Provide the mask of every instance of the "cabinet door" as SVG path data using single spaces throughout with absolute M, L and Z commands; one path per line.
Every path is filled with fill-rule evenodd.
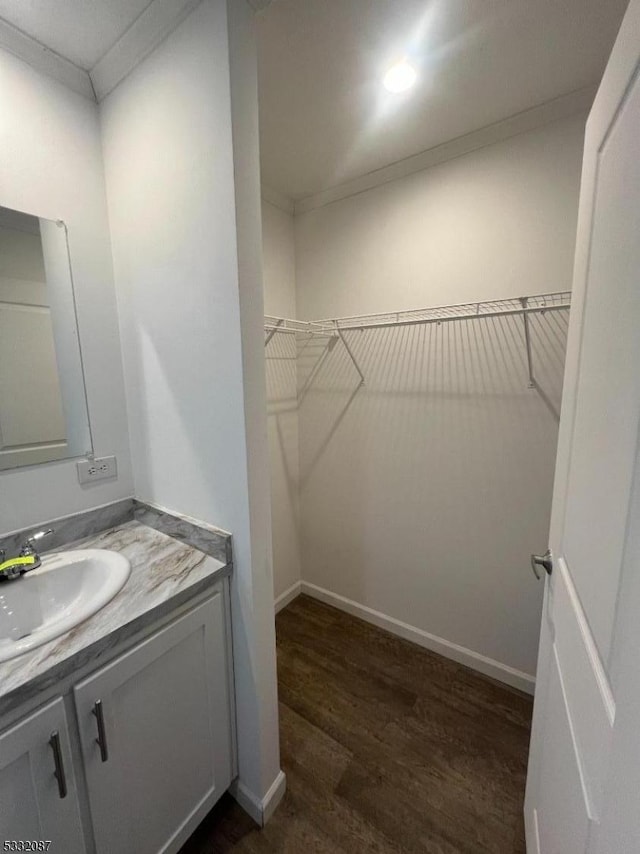
M 148 854 L 175 851 L 230 783 L 232 754 L 225 618 L 223 592 L 219 593 L 77 685 L 74 689 L 97 854 Z
M 27 842 L 50 840 L 49 851 L 63 854 L 79 854 L 85 851 L 76 787 L 71 759 L 66 718 L 62 699 L 57 699 L 32 714 L 0 735 L 0 843 L 11 840 Z

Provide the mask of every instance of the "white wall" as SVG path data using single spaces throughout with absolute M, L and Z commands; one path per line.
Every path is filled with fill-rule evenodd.
M 296 249 L 299 316 L 306 319 L 420 307 L 559 290 L 570 284 L 575 240 L 577 193 L 585 117 L 567 119 L 492 145 L 418 173 L 296 217 Z
M 265 315 L 296 318 L 295 246 L 294 219 L 292 215 L 282 210 L 263 198 L 261 205 L 262 215 L 264 295 Z
M 524 685 L 535 672 L 542 588 L 529 570 L 529 554 L 547 543 L 556 443 L 566 323 L 559 315 L 548 314 L 533 321 L 534 354 L 544 396 L 527 387 L 522 320 L 517 318 L 349 333 L 349 340 L 367 378 L 362 389 L 341 345 L 337 345 L 300 404 L 301 547 L 303 580 L 413 627 L 426 642 L 441 639 L 450 653 L 458 655 L 454 645 L 489 660 L 489 670 Z M 411 308 L 569 289 L 574 248 L 584 120 L 570 119 L 501 142 L 417 174 L 295 217 L 298 315 L 308 319 Z
M 239 2 L 229 25 L 225 0 L 205 0 L 101 105 L 106 173 L 137 496 L 229 529 L 234 534 L 233 620 L 240 777 L 244 789 L 260 800 L 279 772 L 272 578 L 270 560 L 264 367 L 262 347 L 262 282 L 260 276 L 260 224 L 257 145 L 251 126 L 239 132 L 235 150 L 231 115 L 236 100 L 245 101 L 244 120 L 252 123 L 257 102 L 251 103 L 251 65 L 245 52 L 251 41 L 249 7 Z M 235 62 L 232 99 L 229 62 Z M 236 220 L 243 240 L 241 254 L 236 236 Z M 234 185 L 234 156 L 240 178 Z
M 284 594 L 300 581 L 298 436 L 296 348 L 296 336 L 282 333 L 273 336 L 265 348 L 267 387 L 267 404 L 269 439 L 272 522 L 274 589 L 276 598 Z M 262 199 L 263 256 L 265 311 L 267 315 L 290 318 L 296 318 L 295 261 L 295 242 L 293 216 Z
M 236 575 L 235 588 L 234 663 L 238 732 L 243 741 L 239 744 L 240 778 L 232 790 L 238 800 L 260 824 L 267 820 L 284 794 L 286 779 L 279 767 L 279 731 L 273 589 L 271 520 L 269 488 L 269 458 L 266 416 L 266 391 L 263 328 L 264 307 L 263 290 L 257 59 L 254 6 L 247 2 L 226 0 L 228 35 L 236 226 L 236 244 L 246 451 L 249 524 L 248 541 L 240 567 L 244 575 Z
M 98 114 L 96 105 L 31 69 L 28 65 L 0 49 L 0 137 L 3 146 L 0 161 L 0 205 L 51 219 L 62 219 L 67 223 L 95 453 L 118 456 L 118 479 L 87 487 L 78 485 L 75 461 L 59 462 L 0 473 L 0 531 L 5 532 L 129 496 L 133 492 L 120 347 L 109 238 Z

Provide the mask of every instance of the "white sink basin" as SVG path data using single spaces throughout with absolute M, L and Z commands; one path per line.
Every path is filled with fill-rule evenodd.
M 101 609 L 121 590 L 130 575 L 130 562 L 119 553 L 100 549 L 87 549 L 56 553 L 43 557 L 41 566 L 15 580 L 0 582 L 0 663 L 33 649 L 68 631 Z

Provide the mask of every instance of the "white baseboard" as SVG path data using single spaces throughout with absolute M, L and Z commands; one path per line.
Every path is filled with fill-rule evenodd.
M 232 784 L 229 791 L 245 812 L 261 827 L 268 822 L 282 799 L 286 791 L 286 776 L 281 769 L 262 800 L 248 789 L 240 780 L 236 779 Z
M 283 771 L 279 771 L 277 776 L 264 798 L 262 804 L 262 822 L 264 826 L 270 819 L 286 793 L 286 776 Z
M 497 680 L 530 694 L 534 693 L 535 677 L 461 646 L 434 635 L 308 582 L 302 581 L 300 585 L 300 592 L 348 613 L 400 637 L 478 671 Z
M 279 596 L 275 600 L 275 612 L 276 614 L 296 598 L 300 595 L 302 582 L 298 580 Z
M 526 846 L 526 851 L 530 854 L 540 854 L 541 851 L 537 810 L 533 808 L 530 819 L 525 811 L 525 824 Z

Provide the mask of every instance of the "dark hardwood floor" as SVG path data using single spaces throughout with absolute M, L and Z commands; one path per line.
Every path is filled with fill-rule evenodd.
M 260 831 L 227 794 L 181 850 L 181 854 L 222 854 L 226 852 L 304 854 L 337 852 L 457 854 L 525 854 L 522 810 L 532 705 L 529 697 L 309 598 L 301 596 L 277 616 L 278 665 L 282 766 L 287 776 L 288 792 L 267 827 Z

